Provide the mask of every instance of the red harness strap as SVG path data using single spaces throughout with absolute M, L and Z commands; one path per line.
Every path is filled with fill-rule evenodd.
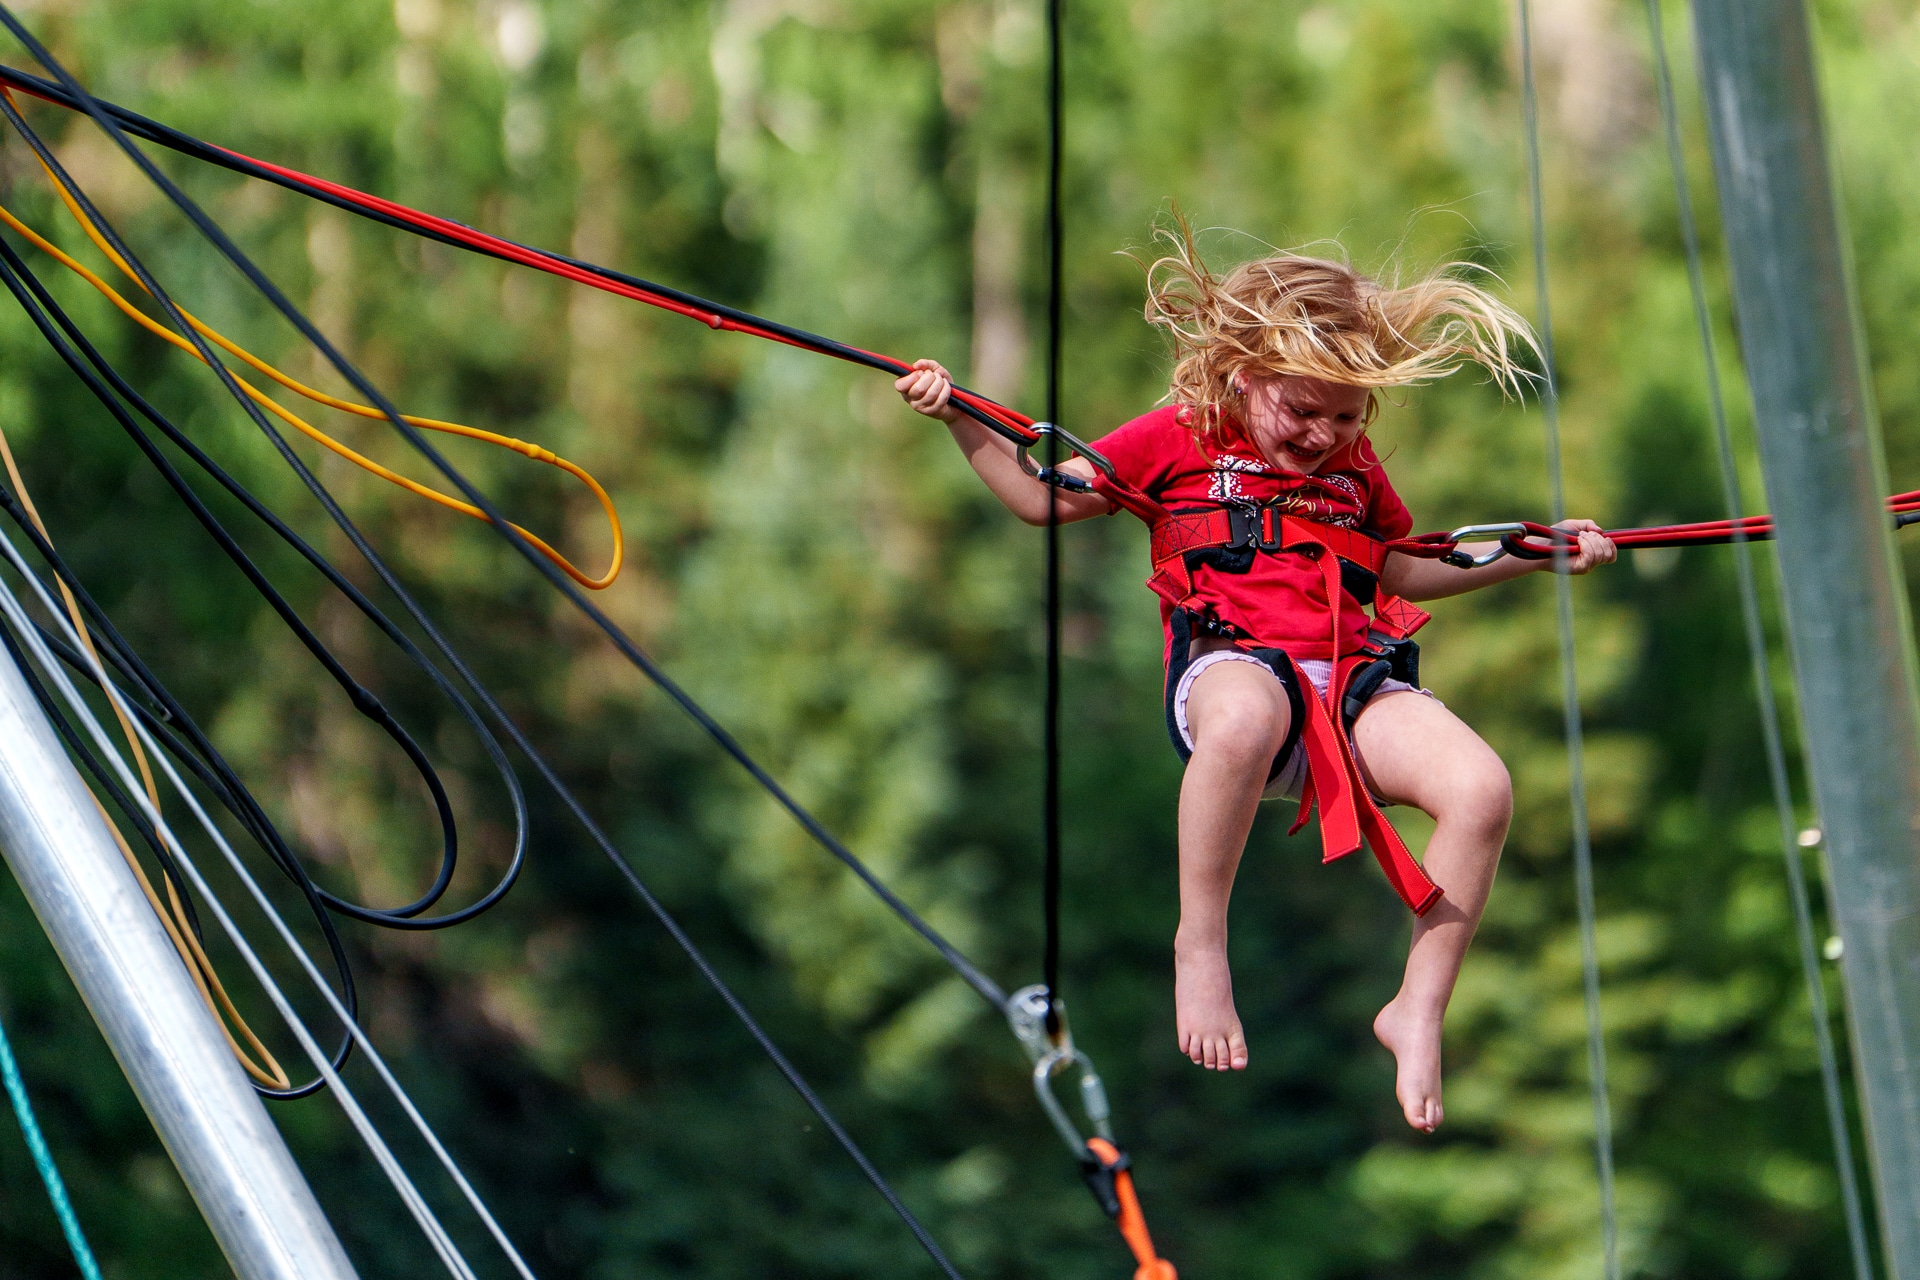
M 1318 803 L 1324 863 L 1358 850 L 1363 834 L 1393 889 L 1417 916 L 1423 916 L 1442 896 L 1442 891 L 1429 879 L 1369 793 L 1341 713 L 1345 691 L 1355 672 L 1375 660 L 1370 654 L 1356 653 L 1338 659 L 1324 696 L 1313 696 L 1313 685 L 1295 665 L 1295 678 L 1307 711 L 1300 741 L 1307 754 L 1308 775 L 1293 832 L 1300 830 Z M 1286 529 L 1292 536 L 1285 549 L 1316 547 L 1330 608 L 1335 644 L 1339 643 L 1341 602 L 1344 596 L 1337 548 L 1319 535 L 1330 528 L 1301 521 L 1286 522 L 1303 528 Z
M 1300 738 L 1309 771 L 1294 832 L 1319 808 L 1324 862 L 1355 852 L 1364 841 L 1373 851 L 1390 884 L 1417 916 L 1427 913 L 1443 893 L 1425 874 L 1367 789 L 1340 710 L 1353 674 L 1376 659 L 1366 652 L 1340 655 L 1324 696 L 1295 666 L 1295 679 L 1307 711 Z M 1195 587 L 1184 557 L 1189 551 L 1220 546 L 1253 546 L 1263 551 L 1292 551 L 1314 557 L 1322 572 L 1336 654 L 1342 640 L 1341 613 L 1345 594 L 1339 562 L 1347 560 L 1378 576 L 1391 545 L 1358 531 L 1282 515 L 1271 507 L 1171 513 L 1151 526 L 1154 573 L 1148 585 L 1179 609 L 1191 598 Z M 1417 607 L 1382 592 L 1376 594 L 1372 629 L 1402 639 L 1423 625 L 1429 616 Z
M 1367 788 L 1349 737 L 1340 721 L 1339 706 L 1353 674 L 1374 660 L 1366 654 L 1355 654 L 1339 661 L 1324 698 L 1310 692 L 1313 685 L 1295 668 L 1307 713 L 1300 742 L 1307 754 L 1308 774 L 1297 818 L 1289 834 L 1299 831 L 1318 804 L 1324 863 L 1357 851 L 1364 837 L 1393 889 L 1417 916 L 1424 916 L 1443 896 L 1412 855 Z
M 1165 512 L 1160 519 L 1150 521 L 1152 573 L 1147 585 L 1177 608 L 1184 607 L 1194 592 L 1192 573 L 1184 560 L 1188 552 L 1216 547 L 1252 547 L 1272 553 L 1302 545 L 1321 546 L 1378 577 L 1388 552 L 1400 549 L 1397 544 L 1384 542 L 1360 531 L 1284 515 L 1271 506 L 1252 508 L 1215 508 L 1199 511 Z M 1375 595 L 1373 628 L 1396 639 L 1408 637 L 1430 618 L 1426 611 L 1381 591 Z M 1328 595 L 1337 619 L 1341 590 L 1336 577 Z

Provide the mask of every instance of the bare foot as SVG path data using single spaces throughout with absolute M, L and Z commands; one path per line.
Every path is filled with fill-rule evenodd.
M 1444 1119 L 1441 1097 L 1441 1020 L 1404 1007 L 1398 996 L 1375 1017 L 1374 1030 L 1379 1041 L 1395 1055 L 1397 1063 L 1396 1094 L 1410 1126 L 1431 1134 Z
M 1184 950 L 1176 945 L 1176 1026 L 1180 1050 L 1196 1064 L 1214 1070 L 1245 1070 L 1248 1058 L 1242 1027 L 1233 1003 L 1231 976 L 1224 948 L 1207 948 Z

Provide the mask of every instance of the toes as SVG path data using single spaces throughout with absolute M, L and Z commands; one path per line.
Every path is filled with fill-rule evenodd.
M 1249 1057 L 1242 1035 L 1237 1030 L 1229 1035 L 1211 1035 L 1195 1032 L 1180 1033 L 1178 1043 L 1179 1051 L 1197 1065 L 1209 1070 L 1225 1071 L 1246 1069 Z

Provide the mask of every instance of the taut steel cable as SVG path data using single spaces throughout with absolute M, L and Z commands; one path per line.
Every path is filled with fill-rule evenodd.
M 1589 1079 L 1594 1122 L 1605 1280 L 1620 1280 L 1612 1130 L 1604 1034 L 1601 1015 L 1591 837 L 1585 794 L 1582 717 L 1577 673 L 1571 580 L 1563 571 L 1554 573 L 1565 740 L 1568 753 L 1569 793 L 1587 1032 Z M 1554 523 L 1566 517 L 1548 262 L 1545 234 L 1543 183 L 1531 32 L 1530 0 L 1517 0 L 1522 76 L 1522 104 L 1534 264 L 1544 371 L 1543 407 Z M 1555 559 L 1563 559 L 1567 551 L 1556 541 Z

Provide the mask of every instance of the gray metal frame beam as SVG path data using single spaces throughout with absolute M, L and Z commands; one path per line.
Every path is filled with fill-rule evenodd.
M 1809 20 L 1801 0 L 1696 0 L 1692 8 L 1744 361 L 1750 383 L 1768 500 L 1776 518 L 1785 607 L 1814 794 L 1825 835 L 1832 911 L 1841 935 L 1854 1056 L 1889 1273 L 1899 1280 L 1920 1280 L 1920 719 L 1909 610 L 1883 496 L 1890 491 L 1857 315 L 1839 202 L 1826 150 Z
M 11 868 L 240 1280 L 354 1280 L 354 1269 L 110 834 L 90 795 L 9 655 L 0 651 L 0 851 Z

